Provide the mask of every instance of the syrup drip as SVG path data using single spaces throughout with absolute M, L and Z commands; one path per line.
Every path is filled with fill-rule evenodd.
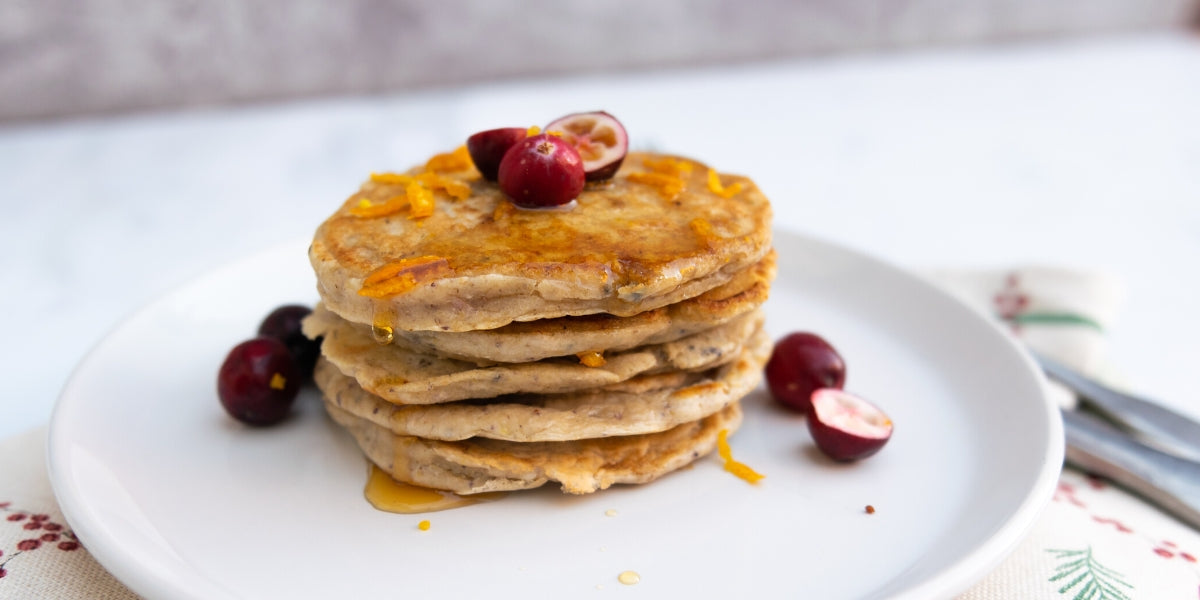
M 392 314 L 387 311 L 387 302 L 377 300 L 373 302 L 374 308 L 372 319 L 372 336 L 375 342 L 381 345 L 387 345 L 393 342 L 395 336 L 393 325 L 394 322 Z
M 420 487 L 395 481 L 384 471 L 371 464 L 368 479 L 364 492 L 366 499 L 376 508 L 381 511 L 405 514 L 416 514 L 446 510 L 498 499 L 507 494 L 501 492 L 462 496 L 449 492 Z
M 377 324 L 372 326 L 372 334 L 375 341 L 382 345 L 390 344 L 394 339 L 394 331 L 390 326 Z

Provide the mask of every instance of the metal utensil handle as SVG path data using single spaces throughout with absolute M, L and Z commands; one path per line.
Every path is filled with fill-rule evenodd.
M 1153 402 L 1111 389 L 1059 363 L 1039 355 L 1035 357 L 1048 375 L 1080 394 L 1084 400 L 1095 407 L 1109 417 L 1145 437 L 1149 443 L 1188 458 L 1200 459 L 1200 423 Z
M 1200 464 L 1192 461 L 1159 451 L 1130 438 L 1097 418 L 1072 411 L 1062 411 L 1067 443 L 1066 460 L 1083 469 L 1110 479 L 1149 500 L 1194 528 L 1200 530 Z

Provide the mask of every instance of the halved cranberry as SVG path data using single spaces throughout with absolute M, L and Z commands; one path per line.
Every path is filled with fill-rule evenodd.
M 565 140 L 572 144 L 582 158 L 586 181 L 595 181 L 611 178 L 618 170 L 628 152 L 628 138 L 625 128 L 612 114 L 600 111 L 570 114 L 553 121 L 545 127 L 547 132 L 560 132 Z
M 890 438 L 893 431 L 893 423 L 882 410 L 860 397 L 839 389 L 821 389 L 814 392 L 811 399 L 812 407 L 807 419 L 810 432 L 818 448 L 830 458 L 840 461 L 850 461 L 868 457 L 879 451 Z

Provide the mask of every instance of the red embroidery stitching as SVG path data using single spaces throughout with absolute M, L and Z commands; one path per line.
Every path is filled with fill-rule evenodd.
M 6 556 L 4 551 L 0 548 L 0 579 L 10 574 L 6 566 L 22 553 L 36 551 L 45 544 L 54 544 L 59 551 L 74 551 L 81 547 L 74 533 L 59 523 L 51 521 L 48 514 L 31 514 L 27 511 L 13 509 L 10 501 L 0 502 L 0 511 L 11 512 L 2 523 L 12 523 L 14 527 L 19 524 L 22 530 L 35 531 L 41 530 L 46 532 L 37 537 L 19 540 L 15 547 L 15 551 Z
M 1014 332 L 1019 332 L 1021 326 L 1014 319 L 1026 310 L 1030 301 L 1029 296 L 1020 289 L 1020 278 L 1016 272 L 1008 274 L 1005 280 L 1004 288 L 994 295 L 993 301 L 997 314 L 1002 320 L 1007 321 Z
M 1119 531 L 1123 533 L 1132 533 L 1133 530 L 1114 518 L 1101 517 L 1093 515 L 1092 519 L 1097 522 L 1103 524 L 1111 524 Z
M 1075 496 L 1075 488 L 1072 484 L 1060 481 L 1058 484 L 1053 500 L 1056 501 L 1066 501 L 1075 506 L 1086 509 L 1086 505 Z
M 1134 534 L 1145 540 L 1151 551 L 1165 560 L 1171 560 L 1178 557 L 1189 563 L 1194 565 L 1200 562 L 1195 555 L 1179 549 L 1178 544 L 1170 540 L 1155 540 L 1146 535 L 1138 534 L 1131 528 L 1117 519 L 1093 514 L 1076 495 L 1080 490 L 1080 486 L 1060 480 L 1054 497 L 1055 501 L 1067 500 L 1071 504 L 1080 508 L 1095 522 L 1104 525 L 1112 525 L 1119 533 Z M 1084 474 L 1085 490 L 1089 489 L 1098 494 L 1104 494 L 1109 488 L 1107 483 L 1093 474 Z

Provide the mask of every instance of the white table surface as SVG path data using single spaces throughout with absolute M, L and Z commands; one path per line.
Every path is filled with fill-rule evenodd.
M 372 170 L 404 169 L 484 128 L 540 124 L 567 112 L 603 108 L 622 118 L 636 145 L 692 155 L 724 171 L 751 174 L 774 202 L 778 226 L 817 235 L 912 268 L 1049 264 L 1106 270 L 1124 279 L 1128 293 L 1121 320 L 1110 332 L 1112 360 L 1134 387 L 1200 417 L 1197 371 L 1200 353 L 1200 39 L 1179 33 L 820 59 L 754 66 L 518 83 L 377 97 L 0 127 L 0 272 L 5 283 L 0 299 L 1 438 L 47 421 L 59 391 L 78 360 L 123 318 L 164 292 L 213 267 L 287 240 L 305 238 Z M 179 331 L 179 344 L 203 332 Z

